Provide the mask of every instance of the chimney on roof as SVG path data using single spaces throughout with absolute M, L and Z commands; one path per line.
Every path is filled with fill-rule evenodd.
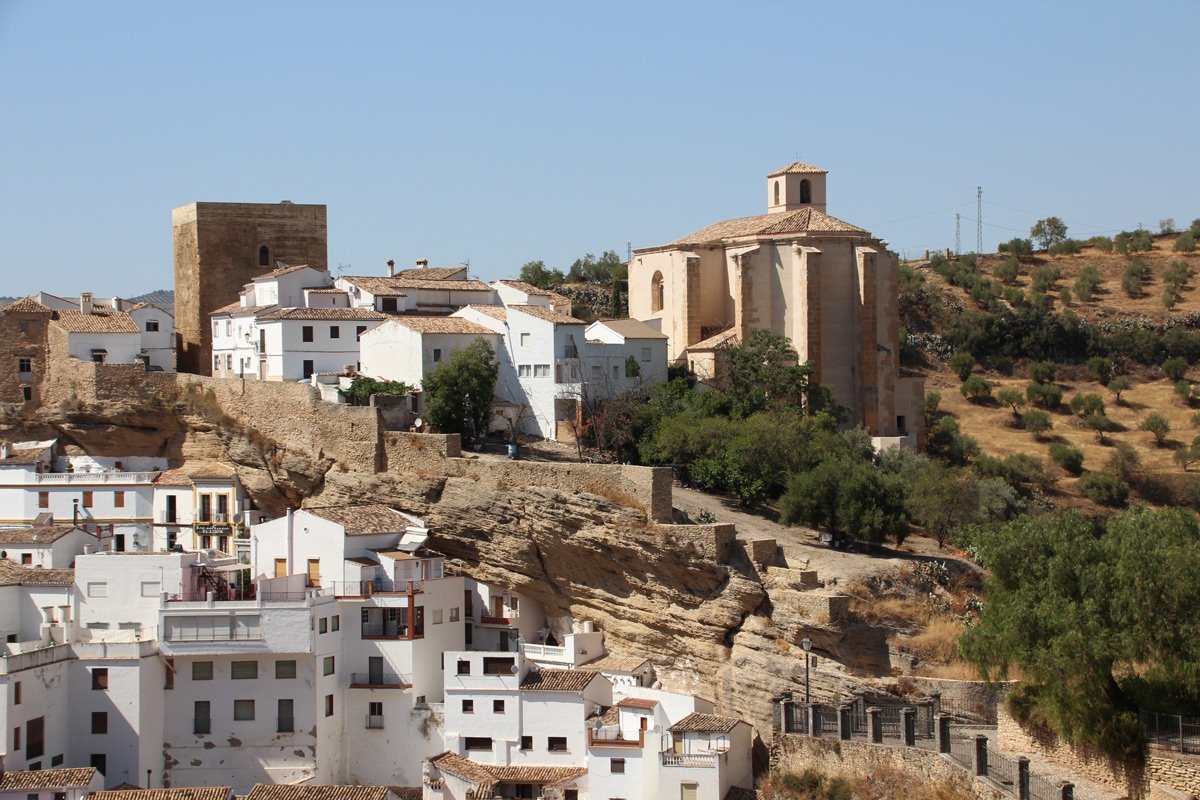
M 114 311 L 120 312 L 124 311 L 124 300 L 118 297 L 114 297 L 112 301 L 112 306 Z
M 90 314 L 93 310 L 93 296 L 91 292 L 82 292 L 80 295 L 80 309 L 83 313 Z
M 390 278 L 395 276 L 395 261 L 391 259 L 387 260 L 387 276 Z
M 8 459 L 11 454 L 11 445 L 7 442 L 3 442 L 5 443 L 0 443 L 0 458 L 4 459 Z
M 429 264 L 428 259 L 424 258 L 421 258 L 416 260 L 416 266 L 419 268 L 427 268 Z

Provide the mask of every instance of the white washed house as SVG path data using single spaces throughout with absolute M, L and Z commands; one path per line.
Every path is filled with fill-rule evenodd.
M 487 341 L 495 352 L 501 351 L 501 336 L 489 328 L 467 319 L 455 317 L 395 316 L 363 334 L 361 341 L 360 373 L 386 381 L 400 381 L 420 388 L 426 374 L 457 351 L 468 348 L 480 337 Z
M 187 466 L 158 473 L 154 482 L 153 517 L 153 542 L 156 550 L 170 550 L 178 544 L 188 550 L 212 549 L 231 555 L 235 553 L 237 528 L 248 500 L 232 466 L 214 463 Z
M 599 320 L 586 328 L 587 352 L 585 374 L 591 396 L 598 399 L 612 397 L 626 390 L 667 380 L 667 349 L 668 337 L 640 321 L 629 319 Z

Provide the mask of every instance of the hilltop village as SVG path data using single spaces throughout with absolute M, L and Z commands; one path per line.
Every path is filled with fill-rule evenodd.
M 1200 771 L 1180 753 L 1152 753 L 1139 772 L 1110 768 L 1025 728 L 999 702 L 1009 686 L 920 672 L 922 632 L 870 608 L 903 583 L 908 606 L 967 627 L 978 619 L 981 570 L 967 559 L 905 549 L 898 522 L 836 521 L 781 506 L 780 520 L 812 525 L 801 534 L 761 532 L 742 511 L 696 512 L 687 467 L 620 464 L 621 441 L 584 459 L 584 435 L 630 392 L 731 381 L 738 350 L 783 340 L 787 375 L 801 375 L 812 440 L 880 460 L 894 482 L 935 436 L 924 371 L 902 365 L 901 282 L 912 274 L 882 240 L 827 213 L 827 172 L 798 161 L 766 176 L 766 213 L 714 223 L 665 245 L 634 250 L 627 266 L 628 317 L 584 320 L 568 291 L 514 279 L 481 282 L 464 267 L 382 265 L 375 276 L 331 273 L 324 205 L 195 203 L 174 210 L 174 300 L 35 294 L 0 307 L 0 439 L 0 731 L 0 795 L 36 800 L 231 800 L 415 800 L 721 800 L 771 796 L 770 776 L 790 768 L 869 772 L 885 766 L 973 797 L 1118 797 L 1123 790 L 1200 791 Z M 897 548 L 863 568 L 854 537 L 877 545 L 893 537 Z M 445 426 L 447 397 L 484 411 Z M 481 403 L 471 357 L 492 371 Z

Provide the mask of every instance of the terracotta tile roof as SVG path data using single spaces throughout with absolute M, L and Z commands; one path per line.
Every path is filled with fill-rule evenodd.
M 520 687 L 522 691 L 550 691 L 573 692 L 583 691 L 600 673 L 593 669 L 541 669 L 527 674 Z
M 507 311 L 506 307 L 499 305 L 470 304 L 464 307 L 476 310 L 481 313 L 501 321 L 507 321 Z
M 95 776 L 95 768 L 54 769 L 45 770 L 4 772 L 0 779 L 0 791 L 48 788 L 86 787 Z
M 404 289 L 443 290 L 462 291 L 466 290 L 479 291 L 494 291 L 492 287 L 480 280 L 455 280 L 402 278 L 398 277 L 395 281 L 395 285 Z
M 8 458 L 0 458 L 0 466 L 6 466 L 31 465 L 36 464 L 45 451 L 45 448 L 33 448 L 29 449 L 12 449 Z
M 514 280 L 500 280 L 497 282 L 532 296 L 543 296 L 548 297 L 553 296 L 551 292 L 547 290 L 541 289 L 531 284 L 525 282 Z
M 737 331 L 733 328 L 729 328 L 693 345 L 684 348 L 689 351 L 704 350 L 711 350 L 723 344 L 727 344 L 735 346 L 740 343 L 740 337 Z
M 670 727 L 670 731 L 724 732 L 728 732 L 742 722 L 739 718 L 693 712 Z
M 830 216 L 811 207 L 790 212 L 771 214 L 721 221 L 675 241 L 672 245 L 708 243 L 745 237 L 779 236 L 810 233 L 843 233 L 867 235 L 867 231 Z
M 319 272 L 327 272 L 327 270 L 317 267 L 311 267 L 308 265 L 296 265 L 279 268 L 263 275 L 255 277 L 254 281 L 271 279 L 299 271 L 303 269 L 312 269 Z
M 402 297 L 406 296 L 393 278 L 370 276 L 342 276 L 338 278 L 375 296 Z
M 8 559 L 0 559 L 0 585 L 50 585 L 54 586 L 73 585 L 74 581 L 74 569 L 51 569 L 21 566 Z
M 0 545 L 47 545 L 56 541 L 76 529 L 74 525 L 67 524 L 49 526 L 25 528 L 0 528 Z
M 389 789 L 385 786 L 285 784 L 256 784 L 244 800 L 386 800 Z
M 659 701 L 654 699 L 646 698 L 626 697 L 617 702 L 617 707 L 623 708 L 652 709 L 659 705 Z
M 328 507 L 303 508 L 303 510 L 321 518 L 342 526 L 347 536 L 386 533 L 403 533 L 408 526 L 413 525 L 412 521 L 399 512 L 381 504 L 366 504 Z
M 210 315 L 229 314 L 233 316 L 255 314 L 268 309 L 276 307 L 275 305 L 249 306 L 242 307 L 240 300 L 212 311 Z
M 345 558 L 345 561 L 365 566 L 379 566 L 378 560 L 363 556 L 358 556 L 352 557 Z
M 587 668 L 600 671 L 612 671 L 631 672 L 641 667 L 647 663 L 647 659 L 643 657 L 629 657 L 610 654 L 587 664 Z
M 607 707 L 601 706 L 599 711 L 588 717 L 588 721 L 599 719 L 602 726 L 611 726 L 619 724 L 619 711 L 617 706 L 611 706 Z
M 52 309 L 46 307 L 30 296 L 19 299 L 0 308 L 0 313 L 8 313 L 12 312 L 23 313 L 52 313 Z
M 346 294 L 345 290 L 332 287 L 321 287 L 319 288 L 306 288 L 301 290 L 311 294 Z
M 552 305 L 572 305 L 572 300 L 565 295 L 555 292 L 550 292 L 550 297 Z
M 422 787 L 388 786 L 388 790 L 398 800 L 421 800 L 423 793 Z
M 516 311 L 557 324 L 585 324 L 583 321 L 551 309 L 538 306 L 513 304 L 508 307 L 510 311 Z
M 165 471 L 159 474 L 155 480 L 156 485 L 169 486 L 192 486 L 195 480 L 224 480 L 231 479 L 236 476 L 236 471 L 231 465 L 216 462 L 191 466 L 187 466 Z
M 88 800 L 229 800 L 233 794 L 230 786 L 187 788 L 159 789 L 143 789 L 131 786 L 131 788 L 96 792 L 89 795 Z
M 767 177 L 774 177 L 789 174 L 805 174 L 810 173 L 823 174 L 827 174 L 827 170 L 804 163 L 805 162 L 796 161 L 767 175 Z
M 90 333 L 140 333 L 140 329 L 128 313 L 111 311 L 85 313 L 81 311 L 65 310 L 54 312 L 54 322 L 69 332 Z
M 423 334 L 461 334 L 478 336 L 483 335 L 497 335 L 494 331 L 475 322 L 459 317 L 402 316 L 392 317 L 391 322 L 398 324 Z
M 500 766 L 477 763 L 451 752 L 446 752 L 429 759 L 429 763 L 441 771 L 475 784 L 474 797 L 490 797 L 497 783 L 513 783 L 553 785 L 587 774 L 587 767 L 513 766 Z
M 399 272 L 397 277 L 415 280 L 447 280 L 454 279 L 466 273 L 467 267 L 418 267 L 406 269 Z
M 615 319 L 613 320 L 600 320 L 601 324 L 628 339 L 668 339 L 667 335 L 655 330 L 644 322 L 632 319 Z
M 286 320 L 381 320 L 388 319 L 387 315 L 366 308 L 287 308 L 261 316 L 259 321 Z

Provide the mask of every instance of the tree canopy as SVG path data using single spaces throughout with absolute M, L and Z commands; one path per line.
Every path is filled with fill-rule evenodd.
M 814 381 L 811 365 L 799 363 L 797 354 L 787 337 L 764 330 L 752 330 L 746 343 L 738 344 L 728 343 L 718 346 L 717 355 L 721 365 L 712 384 L 730 399 L 734 416 L 747 417 L 758 411 L 777 406 L 798 406 L 811 413 L 823 410 L 840 415 L 829 392 Z
M 542 260 L 528 262 L 521 267 L 520 280 L 545 290 L 552 285 L 563 284 L 566 279 L 562 271 L 557 269 L 547 269 Z
M 498 375 L 498 362 L 491 345 L 485 339 L 477 338 L 474 343 L 443 361 L 425 377 L 422 388 L 425 394 L 426 417 L 429 423 L 445 433 L 458 433 L 467 441 L 479 440 L 487 434 L 493 416 L 492 407 Z
M 567 282 L 582 283 L 590 283 L 608 286 L 612 284 L 614 280 L 625 280 L 627 276 L 627 268 L 615 251 L 606 251 L 598 258 L 590 253 L 575 261 L 570 268 L 566 276 Z
M 1183 509 L 1133 509 L 1111 518 L 1103 529 L 1075 511 L 1056 517 L 1021 517 L 994 531 L 981 531 L 975 543 L 983 564 L 989 571 L 981 621 L 961 638 L 962 653 L 989 679 L 1004 678 L 1015 665 L 1024 679 L 1014 696 L 1013 709 L 1018 717 L 1050 725 L 1070 741 L 1091 743 L 1118 757 L 1134 757 L 1140 742 L 1136 708 L 1151 705 L 1165 710 L 1200 699 L 1200 571 L 1200 527 L 1194 514 Z
M 1037 221 L 1031 229 L 1031 238 L 1037 241 L 1042 249 L 1048 249 L 1052 246 L 1065 240 L 1068 227 L 1059 217 L 1053 216 Z

